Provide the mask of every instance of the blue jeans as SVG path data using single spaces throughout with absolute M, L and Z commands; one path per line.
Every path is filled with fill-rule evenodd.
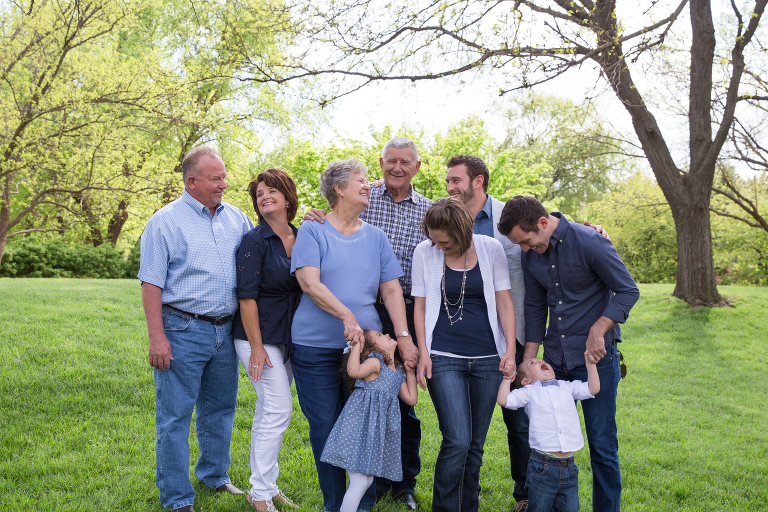
M 294 344 L 291 364 L 299 402 L 302 411 L 308 421 L 310 442 L 318 475 L 319 485 L 323 495 L 324 509 L 330 512 L 339 512 L 346 490 L 346 470 L 321 461 L 322 453 L 329 435 L 349 396 L 350 392 L 339 370 L 341 366 L 343 353 L 342 349 L 325 349 Z M 371 485 L 359 504 L 360 508 L 371 509 L 375 503 L 375 486 Z
M 398 482 L 382 478 L 375 479 L 377 493 L 382 493 L 390 491 L 396 496 L 405 493 L 414 493 L 416 478 L 421 469 L 421 462 L 419 452 L 420 448 L 421 432 L 420 420 L 416 415 L 415 408 L 406 404 L 401 400 L 399 401 L 401 416 L 401 454 L 403 479 Z M 387 311 L 377 298 L 376 308 L 382 323 L 382 332 L 395 338 L 397 334 Z M 412 336 L 412 340 L 416 345 L 414 318 L 414 305 L 412 297 L 406 297 L 406 314 L 408 329 Z
M 528 499 L 528 494 L 525 487 L 527 472 L 531 451 L 529 444 L 529 419 L 524 408 L 514 410 L 501 407 L 503 420 L 507 428 L 508 434 L 508 445 L 510 457 L 510 469 L 514 484 L 513 496 L 516 502 Z M 523 361 L 524 347 L 518 343 L 516 349 L 516 363 L 518 367 Z
M 231 481 L 227 473 L 230 463 L 230 449 L 238 386 L 238 361 L 231 335 L 232 321 L 218 326 L 163 307 L 163 318 L 165 334 L 171 346 L 173 359 L 168 370 L 154 370 L 156 397 L 156 455 L 157 461 L 156 480 L 161 505 L 170 510 L 194 504 L 195 492 L 189 479 L 189 433 L 192 413 L 196 408 L 196 430 L 200 454 L 195 469 L 196 476 L 205 485 L 215 488 Z
M 618 454 L 618 445 L 616 419 L 616 401 L 617 389 L 620 378 L 619 360 L 615 342 L 608 342 L 606 346 L 606 356 L 596 365 L 600 379 L 600 392 L 593 398 L 581 402 L 590 453 L 593 476 L 593 512 L 616 512 L 620 511 L 621 477 Z M 557 379 L 572 381 L 577 379 L 587 383 L 587 371 L 584 365 L 567 370 L 560 363 L 556 363 L 549 359 L 545 349 L 544 360 L 554 369 Z
M 565 459 L 560 459 L 548 456 L 532 450 L 528 465 L 526 486 L 528 491 L 529 503 L 526 512 L 578 512 L 579 508 L 578 479 L 578 469 L 572 456 Z
M 432 510 L 436 512 L 461 512 L 478 510 L 479 476 L 483 455 L 483 448 L 496 403 L 496 397 L 502 378 L 499 368 L 499 356 L 477 359 L 466 359 L 435 355 L 432 359 L 432 378 L 428 380 L 428 387 L 435 409 L 443 439 L 435 467 Z

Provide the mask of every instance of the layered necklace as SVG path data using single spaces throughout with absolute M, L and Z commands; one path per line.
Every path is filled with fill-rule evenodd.
M 462 320 L 465 291 L 465 286 L 467 274 L 469 250 L 465 254 L 465 260 L 461 288 L 459 297 L 456 302 L 452 303 L 449 301 L 446 292 L 446 280 L 445 276 L 447 265 L 444 261 L 442 279 L 441 283 L 443 303 L 451 326 L 455 323 Z M 450 313 L 449 306 L 458 308 L 453 315 Z M 454 320 L 458 315 L 458 319 L 454 321 Z

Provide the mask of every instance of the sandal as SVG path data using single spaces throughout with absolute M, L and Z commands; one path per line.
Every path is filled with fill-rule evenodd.
M 272 500 L 268 500 L 264 501 L 255 500 L 250 494 L 246 494 L 246 500 L 253 509 L 258 512 L 277 512 Z
M 297 509 L 300 507 L 286 496 L 283 492 L 279 490 L 277 495 L 273 496 L 272 500 L 277 502 L 281 506 L 285 506 L 291 508 Z

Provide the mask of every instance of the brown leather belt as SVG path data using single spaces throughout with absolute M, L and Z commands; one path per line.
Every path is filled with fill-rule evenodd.
M 234 318 L 234 314 L 228 315 L 226 316 L 214 317 L 203 315 L 196 314 L 187 312 L 174 307 L 167 304 L 163 304 L 163 307 L 165 307 L 193 318 L 205 321 L 217 326 L 223 325 Z

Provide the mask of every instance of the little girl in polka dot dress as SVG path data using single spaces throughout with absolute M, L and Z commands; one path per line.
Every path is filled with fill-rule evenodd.
M 345 357 L 347 374 L 354 389 L 327 440 L 321 457 L 321 461 L 346 469 L 349 476 L 349 486 L 342 501 L 341 512 L 356 512 L 360 501 L 376 475 L 396 482 L 402 479 L 400 440 L 401 419 L 398 398 L 410 406 L 417 404 L 417 390 L 415 372 L 413 368 L 394 365 L 394 353 L 398 343 L 387 335 L 374 331 L 364 331 L 366 345 L 362 348 L 359 343 L 353 345 Z

